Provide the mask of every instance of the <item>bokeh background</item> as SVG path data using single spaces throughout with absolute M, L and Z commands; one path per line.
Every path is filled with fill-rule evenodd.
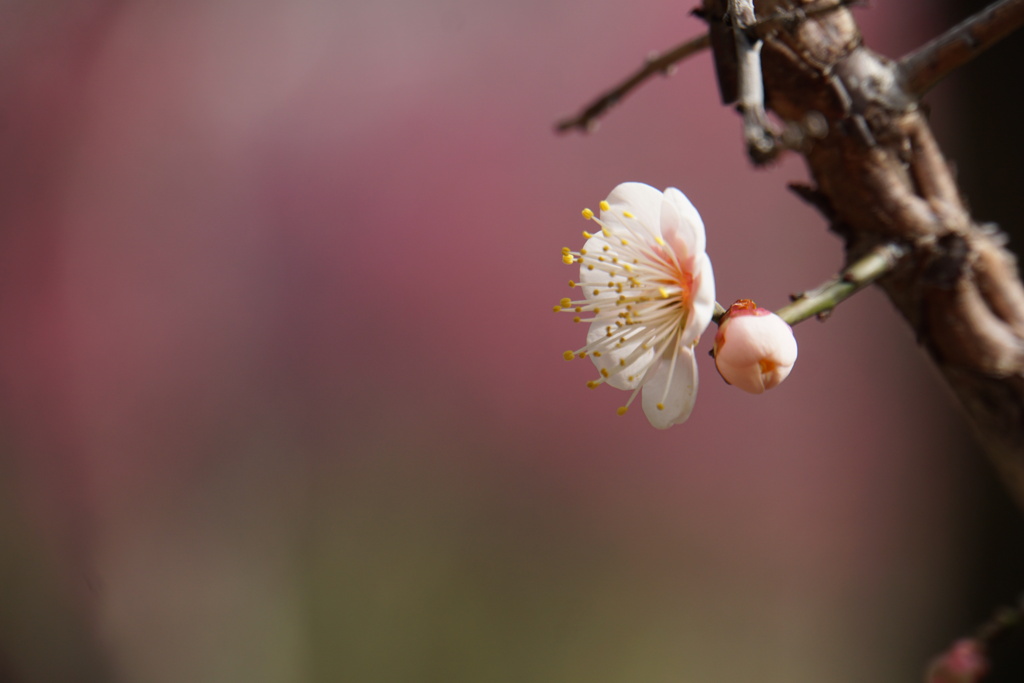
M 749 397 L 721 383 L 701 345 L 703 384 L 690 423 L 656 433 L 637 410 L 618 418 L 615 390 L 586 391 L 590 364 L 563 362 L 561 351 L 582 345 L 583 329 L 551 311 L 572 276 L 558 249 L 582 243 L 580 213 L 624 179 L 680 187 L 703 213 L 721 302 L 748 296 L 771 308 L 829 277 L 841 264 L 841 248 L 818 215 L 783 188 L 807 176 L 798 158 L 755 172 L 742 155 L 738 118 L 720 106 L 708 55 L 700 55 L 615 108 L 595 134 L 555 137 L 551 125 L 635 67 L 643 56 L 702 31 L 687 2 L 634 2 L 223 0 L 196 2 L 3 0 L 0 20 L 0 680 L 152 682 L 730 681 L 848 683 L 870 680 L 919 680 L 926 660 L 1021 589 L 1020 522 L 966 432 L 953 400 L 883 296 L 870 290 L 843 305 L 828 322 L 799 325 L 800 360 L 790 380 L 767 396 Z M 1014 223 L 1015 156 L 993 165 L 973 136 L 1005 102 L 985 105 L 984 70 L 1021 61 L 1018 47 L 953 79 L 931 98 L 937 129 L 979 191 L 978 217 Z M 877 2 L 857 11 L 870 46 L 897 56 L 966 15 L 968 9 L 921 1 Z

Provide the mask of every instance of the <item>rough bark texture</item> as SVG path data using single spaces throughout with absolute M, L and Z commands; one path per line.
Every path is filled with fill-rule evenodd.
M 762 61 L 766 105 L 795 131 L 816 187 L 804 192 L 826 213 L 835 231 L 845 238 L 849 260 L 882 242 L 897 242 L 909 246 L 909 253 L 880 284 L 918 336 L 964 406 L 974 430 L 1020 505 L 1024 508 L 1024 294 L 1014 257 L 1004 248 L 1004 239 L 994 227 L 977 223 L 969 213 L 916 99 L 907 94 L 895 63 L 863 46 L 857 24 L 846 8 L 785 22 L 774 22 L 764 37 Z M 723 15 L 724 1 L 704 0 L 704 15 L 713 23 Z M 781 3 L 762 0 L 755 5 L 760 19 L 782 10 Z M 798 0 L 787 6 L 819 6 L 815 0 Z

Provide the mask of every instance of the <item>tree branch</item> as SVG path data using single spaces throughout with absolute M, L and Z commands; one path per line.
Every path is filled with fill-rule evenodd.
M 974 59 L 996 43 L 1024 25 L 1024 0 L 1002 0 L 964 21 L 930 42 L 899 60 L 899 70 L 904 89 L 911 95 L 920 97 L 953 70 Z
M 802 122 L 810 116 L 821 117 L 827 131 L 802 149 L 816 187 L 811 193 L 845 243 L 851 263 L 884 243 L 902 244 L 908 251 L 879 283 L 926 347 L 963 405 L 972 426 L 1020 506 L 1024 507 L 1024 291 L 1013 256 L 1004 247 L 1004 239 L 992 226 L 976 223 L 963 203 L 958 186 L 918 105 L 918 92 L 903 89 L 908 80 L 923 87 L 940 71 L 930 67 L 917 70 L 911 67 L 935 63 L 924 55 L 940 55 L 939 64 L 952 64 L 944 47 L 920 50 L 899 66 L 865 48 L 855 21 L 845 7 L 790 26 L 784 25 L 765 37 L 762 60 L 767 105 L 787 124 Z M 1024 0 L 1001 3 L 964 24 L 968 37 L 977 26 L 987 28 L 979 36 L 989 43 L 1008 31 L 992 29 L 991 18 L 1016 9 Z M 758 0 L 757 9 L 766 16 L 785 8 L 782 0 Z M 954 45 L 956 39 L 940 39 L 935 45 Z M 798 0 L 800 6 L 810 6 L 814 0 Z M 707 7 L 718 0 L 704 0 Z

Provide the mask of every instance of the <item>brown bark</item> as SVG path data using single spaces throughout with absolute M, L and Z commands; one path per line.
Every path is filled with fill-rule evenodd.
M 973 428 L 1019 504 L 1024 508 L 1024 292 L 1014 257 L 1004 248 L 1004 238 L 991 226 L 977 223 L 971 216 L 915 96 L 904 88 L 905 78 L 897 64 L 865 47 L 850 11 L 841 8 L 785 22 L 773 21 L 763 36 L 762 63 L 766 106 L 782 119 L 807 162 L 814 182 L 814 203 L 825 210 L 834 230 L 845 238 L 849 261 L 881 243 L 894 242 L 907 246 L 909 252 L 880 284 L 929 352 L 964 407 Z M 704 15 L 713 23 L 723 15 L 724 0 L 704 0 Z M 756 3 L 758 20 L 778 13 L 778 1 L 763 0 Z M 797 0 L 794 4 L 808 9 L 822 4 L 815 0 Z

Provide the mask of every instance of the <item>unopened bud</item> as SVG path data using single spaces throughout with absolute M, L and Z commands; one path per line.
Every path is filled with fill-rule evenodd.
M 975 639 L 964 638 L 956 642 L 946 651 L 933 660 L 928 669 L 926 676 L 926 683 L 979 683 L 988 670 L 988 664 L 982 643 Z
M 759 394 L 778 385 L 788 376 L 797 358 L 797 344 L 791 327 L 777 315 L 765 309 L 757 307 L 752 300 L 742 299 L 733 304 L 723 317 L 716 335 L 714 346 L 714 354 L 717 369 L 726 382 L 750 393 Z

